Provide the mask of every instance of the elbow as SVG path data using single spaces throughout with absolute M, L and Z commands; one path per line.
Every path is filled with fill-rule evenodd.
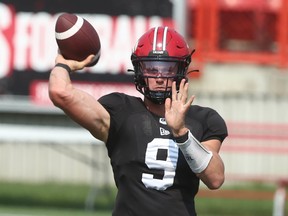
M 69 91 L 67 91 L 64 89 L 59 88 L 55 87 L 49 87 L 49 97 L 52 102 L 55 106 L 60 108 L 64 106 L 65 101 L 67 101 L 70 96 L 68 95 L 70 95 Z
M 206 184 L 209 189 L 212 190 L 216 190 L 220 188 L 223 184 L 225 180 L 225 179 L 224 175 L 216 175 L 218 176 L 214 176 L 214 178 L 210 182 Z

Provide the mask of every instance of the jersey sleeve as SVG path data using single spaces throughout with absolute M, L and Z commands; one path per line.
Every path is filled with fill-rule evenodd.
M 206 124 L 207 124 L 206 127 L 207 130 L 204 137 L 203 136 L 203 141 L 205 141 L 213 139 L 217 139 L 223 142 L 224 140 L 228 135 L 227 127 L 225 122 L 224 120 L 215 110 L 211 109 L 210 110 L 208 113 Z
M 115 134 L 118 129 L 122 123 L 122 122 L 125 118 L 125 116 L 123 115 L 119 115 L 120 112 L 121 114 L 121 110 L 125 109 L 125 104 L 126 106 L 125 99 L 125 95 L 121 93 L 110 93 L 112 94 L 105 95 L 98 99 L 99 103 L 107 110 L 110 116 L 110 124 L 109 135 L 108 140 Z
M 98 100 L 103 107 L 108 111 L 110 115 L 113 115 L 123 108 L 123 105 L 125 105 L 125 102 L 124 95 L 120 93 L 113 93 L 103 96 L 100 98 Z

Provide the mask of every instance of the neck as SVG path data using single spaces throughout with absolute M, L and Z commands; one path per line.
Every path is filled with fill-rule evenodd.
M 151 112 L 159 116 L 164 117 L 165 117 L 165 106 L 164 104 L 158 105 L 160 104 L 156 104 L 150 101 L 149 99 L 145 98 L 144 99 L 144 103 L 147 109 Z

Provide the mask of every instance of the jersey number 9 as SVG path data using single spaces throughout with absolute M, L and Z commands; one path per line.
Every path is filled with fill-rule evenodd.
M 145 162 L 149 169 L 151 169 L 151 173 L 142 173 L 142 182 L 147 188 L 151 188 L 159 190 L 165 190 L 173 185 L 178 158 L 178 153 L 179 149 L 176 143 L 170 139 L 156 138 L 147 145 L 145 158 Z M 164 171 L 162 178 L 155 178 L 155 175 L 153 174 L 153 170 L 158 170 L 155 173 L 160 170 Z M 159 152 L 162 152 L 161 157 Z

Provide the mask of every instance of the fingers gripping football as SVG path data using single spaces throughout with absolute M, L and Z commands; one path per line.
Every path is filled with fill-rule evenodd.
M 60 63 L 68 65 L 71 70 L 71 72 L 74 72 L 78 70 L 81 70 L 85 67 L 93 62 L 94 56 L 95 55 L 90 55 L 85 59 L 82 61 L 68 60 L 63 57 L 59 52 L 55 60 L 55 66 L 58 63 Z

